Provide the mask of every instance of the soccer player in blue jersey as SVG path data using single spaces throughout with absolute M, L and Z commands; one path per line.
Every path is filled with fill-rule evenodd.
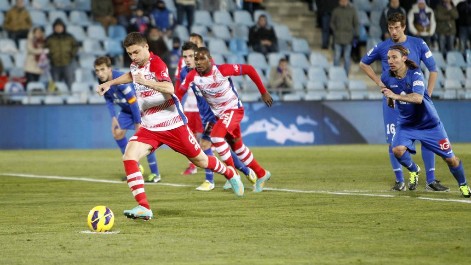
M 130 84 L 125 84 L 112 86 L 104 95 L 109 112 L 112 119 L 112 133 L 114 138 L 123 155 L 128 142 L 126 135 L 127 129 L 136 130 L 140 127 L 141 119 L 134 88 L 131 82 Z M 122 75 L 124 73 L 114 70 L 112 71 L 110 58 L 103 56 L 97 58 L 94 63 L 95 72 L 100 84 L 107 82 Z M 147 155 L 147 159 L 151 172 L 145 180 L 145 182 L 159 182 L 161 178 L 158 168 L 155 152 Z M 117 104 L 120 108 L 120 112 L 116 115 L 115 106 Z M 140 167 L 142 172 L 143 170 L 142 165 Z
M 195 95 L 204 130 L 200 140 L 200 146 L 205 154 L 213 156 L 211 139 L 210 135 L 213 126 L 216 122 L 216 117 L 210 108 L 203 96 L 192 86 L 192 89 Z M 198 48 L 198 46 L 192 42 L 185 42 L 182 47 L 182 57 L 186 65 L 182 69 L 179 75 L 180 81 L 178 84 L 181 84 L 189 72 L 195 68 L 194 54 Z M 256 183 L 257 177 L 254 171 L 242 163 L 234 152 L 231 149 L 231 155 L 234 161 L 235 167 L 244 173 L 249 181 L 254 185 Z M 214 190 L 214 182 L 213 171 L 206 169 L 205 172 L 205 181 L 195 190 L 206 191 Z M 187 91 L 182 91 L 179 86 L 176 89 L 176 94 L 180 99 L 184 97 Z M 230 189 L 231 187 L 230 183 L 226 182 L 223 189 Z
M 370 65 L 375 61 L 380 60 L 382 65 L 382 73 L 389 71 L 387 52 L 390 47 L 397 44 L 401 44 L 409 50 L 409 59 L 418 64 L 422 61 L 430 72 L 427 88 L 427 95 L 431 96 L 438 75 L 434 59 L 432 53 L 427 45 L 422 39 L 405 35 L 406 19 L 402 13 L 394 13 L 388 17 L 388 30 L 391 37 L 372 48 L 362 59 L 360 63 L 360 67 L 380 88 L 384 86 L 379 77 Z M 391 164 L 396 177 L 396 183 L 391 190 L 402 191 L 406 189 L 401 165 L 394 156 L 390 144 L 395 131 L 398 113 L 392 102 L 383 97 L 383 116 L 387 143 L 389 144 L 389 155 Z M 422 145 L 422 157 L 426 171 L 426 190 L 435 191 L 447 191 L 450 189 L 440 184 L 439 180 L 435 180 L 435 158 L 434 153 Z M 415 190 L 418 185 L 418 178 L 420 167 L 418 170 L 410 173 L 409 186 L 409 190 Z
M 467 198 L 471 197 L 471 192 L 466 180 L 463 165 L 459 158 L 455 156 L 451 147 L 447 134 L 429 95 L 425 90 L 424 78 L 417 64 L 408 58 L 409 52 L 407 48 L 401 45 L 393 45 L 388 50 L 387 54 L 390 70 L 382 73 L 381 81 L 385 86 L 380 90 L 387 98 L 395 101 L 398 109 L 398 119 L 395 133 L 391 144 L 393 153 L 400 163 L 411 172 L 418 172 L 418 166 L 412 159 L 410 154 L 415 153 L 414 146 L 414 140 L 419 141 L 430 150 L 444 159 L 448 166 L 450 171 L 457 181 L 462 195 Z

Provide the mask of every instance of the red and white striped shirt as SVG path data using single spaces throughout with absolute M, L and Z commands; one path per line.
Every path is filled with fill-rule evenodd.
M 140 67 L 134 63 L 131 64 L 130 69 L 132 75 L 138 101 L 137 100 L 141 114 L 141 125 L 145 128 L 152 131 L 165 131 L 173 129 L 183 125 L 187 123 L 187 119 L 183 113 L 182 107 L 177 97 L 173 94 L 162 93 L 143 85 L 139 84 L 134 81 L 134 76 L 140 73 L 148 80 L 154 79 L 159 82 L 166 81 L 171 82 L 168 72 L 168 69 L 164 62 L 157 56 L 151 53 L 149 60 L 144 66 Z
M 214 114 L 218 117 L 226 111 L 232 109 L 237 109 L 242 107 L 242 103 L 239 98 L 236 88 L 230 78 L 230 76 L 248 75 L 257 86 L 261 94 L 262 94 L 267 92 L 261 81 L 261 80 L 255 69 L 251 65 L 241 64 L 223 64 L 219 66 L 213 65 L 209 73 L 203 76 L 199 75 L 196 70 L 192 70 L 187 76 L 181 86 L 181 89 L 187 90 L 191 83 L 194 84 L 198 94 L 200 94 L 205 98 Z

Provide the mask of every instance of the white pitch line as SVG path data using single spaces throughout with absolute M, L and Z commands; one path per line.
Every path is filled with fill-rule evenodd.
M 277 188 L 270 188 L 266 187 L 265 190 L 282 192 L 297 193 L 322 194 L 338 195 L 357 196 L 381 197 L 385 198 L 389 198 L 400 197 L 396 195 L 386 194 L 364 193 L 369 191 L 324 191 L 287 189 Z M 16 173 L 0 173 L 0 176 L 16 177 L 57 180 L 78 181 L 101 183 L 118 184 L 123 184 L 123 181 L 98 179 L 81 177 L 48 176 L 28 174 Z M 403 197 L 415 198 L 418 199 L 432 201 L 453 202 L 471 204 L 471 200 L 467 199 L 449 199 L 437 198 L 409 196 L 400 196 Z M 168 183 L 147 183 L 145 184 L 178 187 L 193 187 L 193 185 L 186 184 Z

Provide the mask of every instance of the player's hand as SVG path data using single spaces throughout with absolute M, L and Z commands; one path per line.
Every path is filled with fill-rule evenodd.
M 137 84 L 145 85 L 145 81 L 146 83 L 147 81 L 142 74 L 143 73 L 139 73 L 133 76 L 134 82 L 139 83 Z
M 108 83 L 104 83 L 100 85 L 96 88 L 96 92 L 101 96 L 102 96 L 110 89 L 110 85 L 106 84 Z
M 388 99 L 394 99 L 394 97 L 396 94 L 389 89 L 387 88 L 382 88 L 381 91 Z
M 389 107 L 394 109 L 395 105 L 395 103 L 393 99 L 389 98 L 387 100 L 387 104 Z
M 271 96 L 267 91 L 266 93 L 262 94 L 262 99 L 265 104 L 269 107 L 271 107 L 273 103 L 273 100 Z

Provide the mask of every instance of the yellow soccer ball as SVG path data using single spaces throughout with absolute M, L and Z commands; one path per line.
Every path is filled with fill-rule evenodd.
M 87 222 L 89 227 L 91 231 L 98 232 L 106 232 L 111 230 L 113 226 L 114 222 L 114 215 L 112 211 L 108 207 L 104 206 L 97 206 L 90 210 L 90 211 L 88 215 Z

